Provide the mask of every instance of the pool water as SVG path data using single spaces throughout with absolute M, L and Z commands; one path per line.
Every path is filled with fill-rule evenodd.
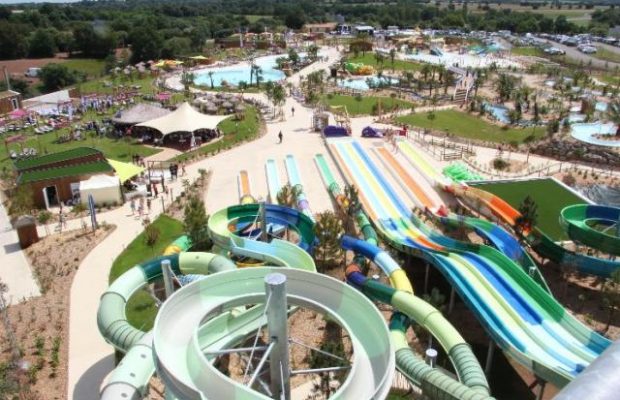
M 510 123 L 510 119 L 508 115 L 508 110 L 505 106 L 497 105 L 485 104 L 485 108 L 494 118 L 500 122 L 505 124 L 509 124 Z
M 570 113 L 568 117 L 568 121 L 571 123 L 577 123 L 584 122 L 586 118 L 586 116 L 585 114 L 577 113 Z
M 379 78 L 373 75 L 372 77 L 360 78 L 347 79 L 343 81 L 338 81 L 338 86 L 352 89 L 357 90 L 366 91 L 370 89 L 368 84 L 367 79 L 370 79 L 374 85 L 377 85 L 379 82 L 391 84 L 397 84 L 399 80 L 392 78 L 385 78 L 387 77 Z
M 595 105 L 595 110 L 599 112 L 606 112 L 608 108 L 608 104 L 605 102 L 597 102 Z
M 222 86 L 222 81 L 226 81 L 230 85 L 237 86 L 242 81 L 250 83 L 251 68 L 249 64 L 244 63 L 221 67 L 205 68 L 196 72 L 194 82 L 199 85 L 210 86 L 211 82 L 208 72 L 213 71 L 213 82 L 215 87 Z M 277 69 L 276 59 L 287 56 L 285 54 L 261 57 L 255 59 L 255 64 L 261 68 L 261 82 L 274 81 L 278 81 L 284 79 L 286 75 L 282 71 Z M 255 83 L 255 76 L 252 76 L 252 82 Z
M 617 130 L 617 126 L 612 123 L 603 123 L 598 122 L 594 123 L 580 123 L 571 125 L 571 134 L 574 138 L 587 143 L 611 147 L 620 147 L 620 140 L 606 140 L 594 137 L 596 135 L 611 135 L 615 134 Z

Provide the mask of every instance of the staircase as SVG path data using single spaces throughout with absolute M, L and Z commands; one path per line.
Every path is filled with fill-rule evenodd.
M 469 90 L 460 88 L 462 89 L 457 88 L 454 94 L 454 99 L 453 101 L 458 104 L 461 104 L 467 101 L 467 97 L 468 91 Z

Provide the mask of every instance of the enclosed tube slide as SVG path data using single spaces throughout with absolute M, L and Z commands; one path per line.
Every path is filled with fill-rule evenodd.
M 620 255 L 620 208 L 607 206 L 598 206 L 592 205 L 581 204 L 566 207 L 562 210 L 560 216 L 560 222 L 572 240 L 602 251 L 608 254 Z M 598 230 L 591 226 L 596 223 L 602 227 Z
M 563 309 L 559 303 L 532 280 L 517 264 L 495 249 L 485 246 L 461 243 L 435 233 L 414 217 L 370 159 L 359 143 L 339 141 L 331 144 L 340 166 L 360 189 L 363 204 L 380 234 L 395 248 L 426 260 L 436 266 L 452 284 L 498 345 L 510 356 L 527 367 L 540 377 L 561 387 L 571 380 L 603 351 L 609 344 L 608 340 L 588 329 Z
M 297 162 L 293 155 L 287 155 L 285 160 L 286 166 L 288 172 L 289 182 L 291 186 L 297 190 L 296 197 L 297 207 L 301 212 L 307 216 L 314 222 L 314 218 L 311 211 L 308 201 L 304 192 L 303 191 L 303 183 L 302 183 Z

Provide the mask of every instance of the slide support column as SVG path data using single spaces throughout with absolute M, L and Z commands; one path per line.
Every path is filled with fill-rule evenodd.
M 428 292 L 428 285 L 430 269 L 430 266 L 428 262 L 426 262 L 425 265 L 425 269 L 424 288 L 424 293 L 427 294 Z
M 290 382 L 289 351 L 287 319 L 286 276 L 280 273 L 271 273 L 265 277 L 265 285 L 267 304 L 266 303 L 267 315 L 267 325 L 271 342 L 274 343 L 270 356 L 270 366 L 271 390 L 273 397 L 279 399 L 290 400 Z
M 487 378 L 490 374 L 492 367 L 495 345 L 494 343 L 491 339 L 489 342 L 488 349 L 485 366 L 485 370 L 484 371 Z
M 539 389 L 537 395 L 536 400 L 541 400 L 543 399 L 544 391 L 546 386 L 546 382 L 544 380 L 540 380 L 538 385 L 539 387 Z
M 165 294 L 166 299 L 170 297 L 174 293 L 173 274 L 170 260 L 161 260 L 161 266 L 163 278 L 164 282 Z
M 455 301 L 455 290 L 453 286 L 452 286 L 450 294 L 449 305 L 448 310 L 448 314 L 452 314 L 453 309 Z

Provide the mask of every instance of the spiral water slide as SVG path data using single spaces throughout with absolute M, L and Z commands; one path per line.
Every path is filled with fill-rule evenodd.
M 393 287 L 387 287 L 382 284 L 366 278 L 360 271 L 359 265 L 355 263 L 347 267 L 347 280 L 372 299 L 390 304 L 399 311 L 393 316 L 390 326 L 391 337 L 396 351 L 397 367 L 409 380 L 422 389 L 424 393 L 433 399 L 463 399 L 475 400 L 490 399 L 488 384 L 480 366 L 468 345 L 450 323 L 432 306 L 421 299 L 413 295 L 413 288 L 405 273 L 391 257 L 388 253 L 377 247 L 377 236 L 363 211 L 359 209 L 356 219 L 365 241 L 346 236 L 342 238 L 341 244 L 344 249 L 354 251 L 356 255 L 360 255 L 374 262 L 388 277 Z M 449 356 L 457 372 L 460 382 L 438 370 L 432 368 L 409 348 L 406 333 L 410 318 L 425 328 L 436 337 Z M 316 154 L 315 161 L 323 181 L 337 204 L 345 210 L 348 205 L 323 155 Z
M 590 330 L 569 314 L 556 300 L 537 284 L 513 261 L 492 247 L 461 243 L 438 234 L 419 221 L 402 201 L 359 143 L 351 141 L 331 141 L 330 146 L 340 167 L 363 194 L 360 198 L 376 229 L 395 248 L 426 260 L 436 266 L 451 283 L 496 343 L 512 358 L 524 365 L 541 378 L 559 387 L 564 386 L 597 357 L 610 343 L 607 339 Z
M 123 398 L 138 399 L 146 392 L 149 380 L 156 368 L 151 352 L 154 333 L 142 331 L 132 326 L 127 320 L 125 309 L 128 301 L 137 290 L 161 278 L 162 274 L 162 261 L 168 261 L 174 274 L 181 275 L 203 275 L 236 269 L 235 264 L 224 256 L 210 253 L 184 252 L 192 245 L 186 236 L 182 236 L 164 250 L 165 255 L 134 267 L 115 280 L 102 296 L 97 316 L 99 330 L 106 340 L 118 350 L 127 353 L 122 361 L 112 374 L 102 392 L 102 398 L 108 400 Z M 210 234 L 221 252 L 251 257 L 276 265 L 293 267 L 311 271 L 315 270 L 313 259 L 303 248 L 310 249 L 313 242 L 312 221 L 297 211 L 284 207 L 268 205 L 265 214 L 267 222 L 291 226 L 297 230 L 301 239 L 300 246 L 276 239 L 269 243 L 264 243 L 237 236 L 227 228 L 232 225 L 243 225 L 256 219 L 260 212 L 258 203 L 231 207 L 217 212 L 210 218 L 209 225 Z M 218 349 L 244 338 L 266 322 L 261 307 L 255 307 L 244 312 L 224 313 L 210 321 L 205 330 L 205 334 L 198 337 L 198 341 L 203 348 Z
M 441 223 L 451 226 L 465 225 L 473 229 L 477 234 L 485 239 L 508 257 L 515 261 L 543 287 L 546 291 L 550 290 L 541 272 L 532 258 L 523 248 L 515 237 L 498 225 L 481 218 L 468 217 L 446 212 L 445 205 L 432 202 L 425 192 L 389 151 L 380 147 L 377 151 L 381 160 L 385 163 L 405 191 L 420 208 L 429 210 Z M 445 190 L 454 185 L 427 162 L 411 143 L 402 140 L 398 145 L 404 157 L 434 187 Z
M 297 161 L 293 155 L 287 155 L 285 161 L 286 166 L 290 185 L 296 190 L 296 194 L 297 208 L 304 214 L 314 221 L 314 217 L 313 216 L 307 199 L 305 194 L 303 190 L 303 185 L 297 162 Z

